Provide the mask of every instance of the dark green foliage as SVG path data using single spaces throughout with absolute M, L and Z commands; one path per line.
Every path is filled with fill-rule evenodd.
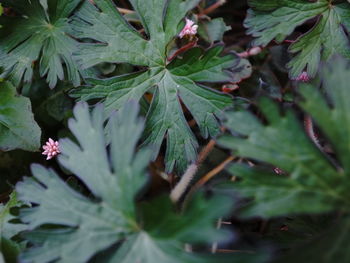
M 0 65 L 4 70 L 1 76 L 9 78 L 16 86 L 20 84 L 21 80 L 28 82 L 32 80 L 34 68 L 38 68 L 42 77 L 46 76 L 47 81 L 52 89 L 55 87 L 58 79 L 62 80 L 65 76 L 76 86 L 80 84 L 80 78 L 77 65 L 72 58 L 72 54 L 76 48 L 77 42 L 68 35 L 70 31 L 70 26 L 68 23 L 68 18 L 81 0 L 52 0 L 48 2 L 36 0 L 21 0 L 17 1 L 3 0 L 4 4 L 9 5 L 14 11 L 18 12 L 18 16 L 4 19 L 3 27 L 0 31 Z M 64 63 L 66 69 L 62 68 Z
M 51 262 L 112 263 L 225 263 L 304 263 L 315 262 L 328 263 L 349 261 L 350 163 L 350 85 L 350 0 L 15 0 L 0 0 L 0 262 L 47 263 Z M 179 38 L 188 18 L 193 22 L 191 33 Z M 51 159 L 41 153 L 43 144 L 49 140 L 44 154 L 54 154 Z
M 350 96 L 348 87 L 350 67 L 343 59 L 338 59 L 323 69 L 323 85 L 332 106 L 327 104 L 323 95 L 316 88 L 306 84 L 300 85 L 299 90 L 304 99 L 299 103 L 305 111 L 312 116 L 330 141 L 339 160 L 339 165 L 335 165 L 335 161 L 320 150 L 306 134 L 296 117 L 290 110 L 281 116 L 276 104 L 270 100 L 262 99 L 259 107 L 267 121 L 267 125 L 262 123 L 250 113 L 244 111 L 227 114 L 226 126 L 232 131 L 238 132 L 239 137 L 225 136 L 219 140 L 221 145 L 233 149 L 239 155 L 268 163 L 283 170 L 284 175 L 274 173 L 273 170 L 261 171 L 257 168 L 250 169 L 241 165 L 234 165 L 229 169 L 232 173 L 243 178 L 242 182 L 237 184 L 237 189 L 244 197 L 255 197 L 243 210 L 243 216 L 259 216 L 268 217 L 299 213 L 317 213 L 335 210 L 346 211 L 350 210 L 349 195 L 349 182 L 348 177 L 350 173 L 348 159 L 350 152 L 348 141 L 348 131 L 350 124 L 347 117 L 349 104 L 346 99 Z
M 20 245 L 11 239 L 15 236 L 20 232 L 26 229 L 26 226 L 17 222 L 11 222 L 17 218 L 10 213 L 11 209 L 18 208 L 22 203 L 18 201 L 15 193 L 12 193 L 9 198 L 10 198 L 8 202 L 4 205 L 0 204 L 0 262 L 6 262 L 10 263 L 15 262 L 20 251 Z
M 185 1 L 177 0 L 168 1 L 162 0 L 141 1 L 135 0 L 131 2 L 140 17 L 149 41 L 144 38 L 130 26 L 118 12 L 110 0 L 98 0 L 95 7 L 87 2 L 77 13 L 72 24 L 77 37 L 93 39 L 98 42 L 82 44 L 76 56 L 81 65 L 86 68 L 102 62 L 109 62 L 128 63 L 140 66 L 146 66 L 148 70 L 105 80 L 89 80 L 90 87 L 84 87 L 73 91 L 73 96 L 85 100 L 97 98 L 103 99 L 106 106 L 107 113 L 120 108 L 124 103 L 131 99 L 138 101 L 147 91 L 156 86 L 150 108 L 147 115 L 144 137 L 146 145 L 152 145 L 154 149 L 153 159 L 157 156 L 164 137 L 167 137 L 166 170 L 171 172 L 176 166 L 180 172 L 185 169 L 188 163 L 195 160 L 198 143 L 186 122 L 180 102 L 180 98 L 196 121 L 204 138 L 218 134 L 219 128 L 216 117 L 221 115 L 223 109 L 229 106 L 232 102 L 229 96 L 220 93 L 198 84 L 198 82 L 225 82 L 230 81 L 237 82 L 241 79 L 240 74 L 245 68 L 240 66 L 240 59 L 232 54 L 222 56 L 223 47 L 215 46 L 206 51 L 198 47 L 192 49 L 170 63 L 167 59 L 168 54 L 167 49 L 168 44 L 180 31 L 183 26 L 182 20 L 188 11 L 195 6 L 198 0 L 189 0 Z
M 315 77 L 321 60 L 327 60 L 335 54 L 339 53 L 350 59 L 350 50 L 348 38 L 345 31 L 350 32 L 350 4 L 343 1 L 339 1 L 339 5 L 336 1 L 326 0 L 311 1 L 303 0 L 248 0 L 249 4 L 251 8 L 245 21 L 245 25 L 248 29 L 248 33 L 255 37 L 254 45 L 260 45 L 265 46 L 275 39 L 279 43 L 291 34 L 296 28 L 311 19 L 317 19 L 317 21 L 312 29 L 300 37 L 290 46 L 289 51 L 297 55 L 288 63 L 291 78 L 297 78 L 305 68 L 310 76 Z
M 143 121 L 137 117 L 138 109 L 135 104 L 128 104 L 110 118 L 112 139 L 109 155 L 106 151 L 103 130 L 103 109 L 100 105 L 89 115 L 87 104 L 80 104 L 74 108 L 75 119 L 71 119 L 69 125 L 79 144 L 67 139 L 61 141 L 62 154 L 59 159 L 61 165 L 76 175 L 94 195 L 93 199 L 84 196 L 68 186 L 53 170 L 37 165 L 32 166 L 33 178 L 27 178 L 16 187 L 20 199 L 25 202 L 36 204 L 38 206 L 21 209 L 20 219 L 28 225 L 28 232 L 23 235 L 34 245 L 21 255 L 23 261 L 46 262 L 86 262 L 96 253 L 118 244 L 118 248 L 108 254 L 102 262 L 175 262 L 216 262 L 216 257 L 201 256 L 183 251 L 183 247 L 186 242 L 193 244 L 213 242 L 221 240 L 225 236 L 223 231 L 216 230 L 213 223 L 217 216 L 226 214 L 231 206 L 228 198 L 217 196 L 207 201 L 201 194 L 195 198 L 188 209 L 181 215 L 174 212 L 174 208 L 167 196 L 138 205 L 135 201 L 136 194 L 142 189 L 147 178 L 144 169 L 151 157 L 150 149 L 141 149 L 135 154 L 135 148 L 143 128 Z M 242 262 L 249 259 L 263 260 L 260 256 L 237 255 L 233 262 Z
M 0 150 L 6 151 L 20 148 L 25 150 L 32 151 L 38 150 L 40 143 L 41 130 L 35 121 L 31 109 L 31 104 L 29 99 L 22 96 L 18 96 L 15 88 L 8 82 L 0 82 Z

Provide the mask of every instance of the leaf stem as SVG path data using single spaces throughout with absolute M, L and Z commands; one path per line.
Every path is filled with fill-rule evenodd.
M 171 192 L 170 196 L 171 200 L 175 203 L 179 200 L 185 191 L 192 180 L 198 169 L 198 165 L 196 164 L 191 164 L 187 169 L 185 173 L 182 176 L 179 182 Z
M 312 119 L 309 115 L 305 115 L 304 120 L 304 126 L 307 133 L 307 134 L 313 142 L 318 148 L 322 150 L 322 148 L 320 144 L 314 131 L 314 128 Z
M 184 201 L 182 207 L 186 207 L 187 204 L 190 198 L 194 193 L 194 192 L 202 186 L 208 181 L 212 178 L 217 174 L 223 170 L 226 166 L 228 164 L 234 160 L 236 158 L 232 156 L 230 156 L 212 170 L 209 172 L 203 177 L 191 188 Z
M 212 138 L 208 143 L 202 150 L 199 154 L 196 162 L 188 167 L 186 171 L 182 176 L 180 180 L 173 190 L 171 192 L 170 196 L 171 200 L 175 203 L 179 200 L 188 187 L 188 186 L 192 180 L 198 170 L 198 168 L 201 164 L 204 161 L 215 146 L 216 142 Z
M 179 49 L 169 58 L 167 58 L 168 62 L 170 62 L 181 53 L 182 53 L 193 47 L 197 44 L 197 40 L 196 40 L 194 41 L 193 41 L 187 44 Z
M 135 11 L 124 8 L 121 8 L 117 7 L 117 10 L 122 14 L 131 14 L 135 13 Z M 95 4 L 94 0 L 89 0 L 89 2 L 95 5 Z
M 193 187 L 190 192 L 190 193 L 195 191 L 202 186 L 216 175 L 222 171 L 227 165 L 228 164 L 234 160 L 235 158 L 234 156 L 230 156 L 209 172 L 198 181 Z
M 226 0 L 218 0 L 216 3 L 203 10 L 198 16 L 198 17 L 202 17 L 207 15 L 207 14 L 211 13 L 218 8 L 226 3 Z

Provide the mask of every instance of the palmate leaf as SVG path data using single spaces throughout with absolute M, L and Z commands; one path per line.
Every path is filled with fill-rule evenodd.
M 349 40 L 344 30 L 350 31 L 350 3 L 343 1 L 338 1 L 341 3 L 332 3 L 336 1 L 328 0 L 309 1 L 305 0 L 250 0 L 249 4 L 251 8 L 245 21 L 245 25 L 248 29 L 248 33 L 255 37 L 253 45 L 261 45 L 265 46 L 274 39 L 278 42 L 282 41 L 289 35 L 299 26 L 311 19 L 317 18 L 314 27 L 308 32 L 300 37 L 290 46 L 289 51 L 296 54 L 287 65 L 290 69 L 290 78 L 296 78 L 304 69 L 312 78 L 317 72 L 320 60 L 327 60 L 336 53 L 339 53 L 346 57 L 350 58 L 350 49 Z
M 184 251 L 184 243 L 204 243 L 222 240 L 224 232 L 216 230 L 214 224 L 216 218 L 228 212 L 230 207 L 229 198 L 218 195 L 208 200 L 201 196 L 197 196 L 184 214 L 176 214 L 168 197 L 159 198 L 149 202 L 145 201 L 138 205 L 135 201 L 136 196 L 143 187 L 146 179 L 144 170 L 151 158 L 151 150 L 142 149 L 135 153 L 135 149 L 143 129 L 143 121 L 137 117 L 138 108 L 136 103 L 129 103 L 111 117 L 110 126 L 112 138 L 109 152 L 105 147 L 103 107 L 97 106 L 90 116 L 87 104 L 80 104 L 74 108 L 75 119 L 70 119 L 69 126 L 77 140 L 78 144 L 66 139 L 60 141 L 62 153 L 59 157 L 60 164 L 70 171 L 83 182 L 93 195 L 90 199 L 68 186 L 53 170 L 37 165 L 31 166 L 34 178 L 26 178 L 16 186 L 19 199 L 36 205 L 21 209 L 20 219 L 27 224 L 30 231 L 24 235 L 33 244 L 20 258 L 25 262 L 87 262 L 94 254 L 97 262 L 151 263 L 156 262 L 168 263 L 185 262 L 216 262 L 210 256 L 206 257 Z M 243 262 L 251 257 L 237 255 L 229 262 Z M 259 258 L 260 263 L 263 259 L 258 254 L 252 258 Z
M 7 17 L 2 20 L 6 25 L 0 31 L 0 68 L 5 69 L 0 77 L 7 77 L 17 86 L 21 81 L 30 82 L 33 75 L 33 65 L 38 64 L 39 71 L 41 76 L 45 76 L 51 88 L 55 87 L 58 79 L 64 79 L 64 73 L 63 63 L 66 67 L 67 78 L 76 86 L 80 84 L 80 78 L 77 65 L 72 58 L 72 54 L 76 48 L 77 42 L 68 35 L 70 28 L 68 21 L 69 16 L 77 6 L 81 0 L 53 0 L 48 2 L 36 0 L 24 0 L 16 1 L 4 0 L 3 3 L 12 8 L 22 16 L 12 17 Z M 45 11 L 44 7 L 48 8 L 49 12 Z
M 16 89 L 8 82 L 0 82 L 0 150 L 5 151 L 16 149 L 21 149 L 29 151 L 36 151 L 40 146 L 41 129 L 35 121 L 32 111 L 30 100 L 22 96 L 16 95 Z
M 187 107 L 197 123 L 204 138 L 217 135 L 220 130 L 216 118 L 232 101 L 230 97 L 210 89 L 197 83 L 239 81 L 239 73 L 245 69 L 238 57 L 232 54 L 222 56 L 223 46 L 214 46 L 206 51 L 198 47 L 191 49 L 180 58 L 174 60 L 170 63 L 167 62 L 167 45 L 180 31 L 184 25 L 182 21 L 187 12 L 197 4 L 199 0 L 152 0 L 148 1 L 134 0 L 130 1 L 138 14 L 141 20 L 148 39 L 142 36 L 124 20 L 110 0 L 97 0 L 95 6 L 87 2 L 77 13 L 73 23 L 74 32 L 77 37 L 85 39 L 93 39 L 95 43 L 86 43 L 81 45 L 76 56 L 82 66 L 89 67 L 102 62 L 110 62 L 129 63 L 135 65 L 147 67 L 144 71 L 105 80 L 89 79 L 90 87 L 82 87 L 72 92 L 73 96 L 85 100 L 97 98 L 104 100 L 107 113 L 119 108 L 127 101 L 131 99 L 138 100 L 148 91 L 153 92 L 153 99 L 147 115 L 144 137 L 146 146 L 150 144 L 155 146 L 153 157 L 157 156 L 160 147 L 165 136 L 167 141 L 166 168 L 168 172 L 176 168 L 181 171 L 185 169 L 188 163 L 195 160 L 198 143 L 187 123 L 183 113 L 181 102 Z
M 244 137 L 223 136 L 219 141 L 221 145 L 235 150 L 239 155 L 268 163 L 285 171 L 288 175 L 278 175 L 271 170 L 251 169 L 241 165 L 234 165 L 229 169 L 235 175 L 242 177 L 242 181 L 236 184 L 235 188 L 242 196 L 254 198 L 242 210 L 242 216 L 257 216 L 268 217 L 299 213 L 317 213 L 337 210 L 344 211 L 350 211 L 349 186 L 350 166 L 348 161 L 350 156 L 350 146 L 349 142 L 350 122 L 348 116 L 350 108 L 348 101 L 350 94 L 348 86 L 350 79 L 350 67 L 344 59 L 337 59 L 322 70 L 323 86 L 326 91 L 331 105 L 327 103 L 325 98 L 315 87 L 305 84 L 300 87 L 300 92 L 304 99 L 299 105 L 316 120 L 315 121 L 332 144 L 340 166 L 336 168 L 334 164 L 328 157 L 317 148 L 305 133 L 301 125 L 293 113 L 289 111 L 284 115 L 280 114 L 276 105 L 269 100 L 262 100 L 259 107 L 267 120 L 267 125 L 263 124 L 249 112 L 228 113 L 227 117 L 226 126 Z

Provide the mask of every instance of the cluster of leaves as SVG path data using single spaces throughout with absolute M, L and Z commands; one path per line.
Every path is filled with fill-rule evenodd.
M 182 215 L 178 215 L 168 197 L 164 196 L 149 202 L 136 202 L 136 196 L 144 186 L 146 178 L 144 172 L 152 153 L 150 149 L 142 148 L 135 154 L 135 148 L 143 130 L 143 121 L 138 118 L 138 108 L 136 104 L 129 103 L 111 118 L 109 127 L 112 141 L 108 152 L 105 146 L 103 107 L 97 106 L 90 115 L 86 104 L 78 104 L 74 110 L 75 119 L 70 119 L 69 126 L 79 144 L 67 139 L 61 141 L 62 153 L 59 158 L 60 164 L 80 179 L 93 195 L 88 198 L 78 191 L 67 185 L 53 170 L 37 165 L 32 166 L 33 178 L 25 178 L 16 188 L 20 199 L 38 206 L 21 209 L 20 219 L 28 225 L 29 232 L 23 235 L 35 245 L 22 254 L 22 260 L 30 262 L 85 262 L 97 253 L 101 252 L 98 262 L 178 262 L 179 257 L 186 262 L 216 262 L 217 257 L 203 256 L 184 252 L 182 248 L 186 241 L 192 244 L 218 241 L 224 237 L 212 224 L 213 220 L 229 211 L 231 205 L 227 197 L 218 195 L 207 201 L 202 195 L 198 195 Z M 237 262 L 262 259 L 258 256 L 236 255 L 233 260 Z M 75 165 L 84 162 L 84 166 Z
M 234 150 L 238 155 L 277 167 L 283 171 L 278 174 L 272 169 L 258 165 L 252 168 L 241 164 L 234 164 L 229 169 L 230 173 L 243 179 L 233 186 L 241 196 L 250 199 L 240 207 L 241 217 L 257 217 L 270 218 L 287 215 L 340 212 L 340 214 L 329 237 L 323 236 L 321 240 L 316 236 L 309 246 L 313 247 L 301 260 L 320 258 L 320 262 L 348 261 L 350 257 L 349 253 L 343 253 L 343 249 L 347 247 L 350 205 L 349 200 L 349 184 L 350 169 L 348 159 L 350 154 L 349 139 L 350 125 L 348 115 L 350 105 L 347 100 L 350 95 L 348 84 L 350 80 L 350 64 L 342 59 L 337 59 L 322 70 L 322 87 L 325 93 L 323 94 L 310 84 L 299 85 L 299 91 L 302 97 L 299 106 L 314 119 L 332 146 L 332 154 L 325 153 L 323 146 L 315 143 L 307 135 L 292 111 L 287 111 L 283 116 L 279 111 L 278 106 L 269 99 L 262 99 L 259 104 L 259 108 L 266 119 L 266 124 L 247 111 L 228 113 L 225 125 L 230 131 L 235 132 L 236 136 L 225 135 L 219 139 L 219 144 Z M 319 253 L 327 247 L 327 252 Z
M 165 136 L 167 137 L 166 170 L 171 172 L 176 165 L 179 171 L 185 170 L 187 163 L 195 161 L 198 142 L 187 124 L 179 98 L 189 110 L 199 127 L 204 138 L 218 135 L 219 127 L 216 117 L 221 114 L 222 110 L 231 104 L 230 97 L 196 83 L 239 81 L 246 66 L 241 64 L 239 58 L 232 54 L 221 56 L 223 46 L 214 46 L 206 52 L 200 47 L 193 48 L 180 58 L 176 59 L 170 63 L 167 58 L 169 53 L 168 46 L 184 25 L 181 19 L 200 1 L 196 0 L 179 1 L 181 0 L 147 2 L 131 1 L 143 25 L 149 40 L 146 39 L 127 23 L 110 0 L 95 1 L 95 5 L 86 0 L 76 12 L 70 24 L 67 18 L 81 1 L 50 1 L 47 6 L 36 0 L 19 2 L 11 7 L 25 17 L 9 19 L 5 21 L 16 25 L 9 27 L 5 26 L 1 34 L 6 35 L 0 43 L 2 53 L 0 65 L 4 68 L 3 76 L 7 76 L 17 85 L 21 80 L 30 81 L 33 75 L 33 65 L 40 57 L 39 70 L 41 76 L 47 75 L 50 87 L 54 87 L 58 80 L 64 77 L 63 61 L 66 66 L 67 78 L 75 85 L 79 85 L 79 72 L 99 63 L 127 63 L 148 68 L 141 71 L 106 80 L 96 79 L 87 79 L 89 86 L 73 90 L 72 95 L 83 100 L 102 99 L 106 107 L 106 114 L 121 107 L 130 99 L 139 100 L 147 92 L 152 92 L 153 98 L 149 107 L 144 135 L 144 143 L 153 145 L 155 159 Z M 77 43 L 76 38 L 93 40 L 93 43 Z M 68 34 L 74 35 L 73 39 Z
M 0 262 L 162 262 L 166 263 L 189 262 L 306 262 L 348 262 L 350 257 L 347 252 L 350 221 L 349 186 L 349 120 L 350 44 L 350 2 L 345 0 L 249 0 L 231 1 L 211 0 L 136 0 L 123 1 L 102 0 L 0 0 Z M 60 137 L 60 153 L 50 169 L 38 151 L 43 140 Z M 198 26 L 198 34 L 180 39 L 178 35 L 185 24 L 185 18 L 191 18 Z M 219 180 L 224 182 L 218 187 L 215 180 L 209 183 L 207 191 L 197 191 L 200 186 L 219 173 Z M 169 191 L 177 182 L 182 194 L 176 201 Z M 296 81 L 302 73 L 314 81 L 301 84 Z M 233 224 L 234 229 L 222 229 L 223 222 Z M 206 175 L 191 182 L 194 173 Z M 28 163 L 40 162 L 32 166 L 29 178 Z M 232 160 L 236 161 L 226 170 L 222 169 Z M 268 256 L 271 247 L 276 249 L 272 256 Z M 197 152 L 200 147 L 204 148 L 199 157 Z
M 265 46 L 275 39 L 279 43 L 283 42 L 297 27 L 309 21 L 317 21 L 312 29 L 297 38 L 289 48 L 289 52 L 298 54 L 286 65 L 290 68 L 290 77 L 293 79 L 297 78 L 305 68 L 309 75 L 313 77 L 316 75 L 321 59 L 327 60 L 335 54 L 341 54 L 350 59 L 350 52 L 349 41 L 345 30 L 350 31 L 350 3 L 343 1 L 323 0 L 312 1 L 296 0 L 266 0 L 262 1 L 258 0 L 248 0 L 251 8 L 245 21 L 245 25 L 248 29 L 248 33 L 255 37 L 254 45 L 261 45 Z

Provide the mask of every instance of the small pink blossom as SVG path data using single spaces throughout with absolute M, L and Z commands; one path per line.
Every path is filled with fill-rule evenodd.
M 42 148 L 44 149 L 43 155 L 47 155 L 46 161 L 47 160 L 53 159 L 52 158 L 60 153 L 59 144 L 59 142 L 57 141 L 55 141 L 50 138 L 49 139 L 46 143 Z
M 284 174 L 284 171 L 277 167 L 275 167 L 274 170 L 275 173 L 279 175 Z
M 294 80 L 299 81 L 306 82 L 310 81 L 309 75 L 308 75 L 306 71 L 304 71 Z
M 262 48 L 258 46 L 254 46 L 256 47 L 253 47 L 246 51 L 239 53 L 237 54 L 241 57 L 244 58 L 257 55 L 262 52 Z
M 180 38 L 182 38 L 187 35 L 193 36 L 196 35 L 197 31 L 198 25 L 195 25 L 193 21 L 189 19 L 186 18 L 186 24 L 182 30 L 179 35 Z

